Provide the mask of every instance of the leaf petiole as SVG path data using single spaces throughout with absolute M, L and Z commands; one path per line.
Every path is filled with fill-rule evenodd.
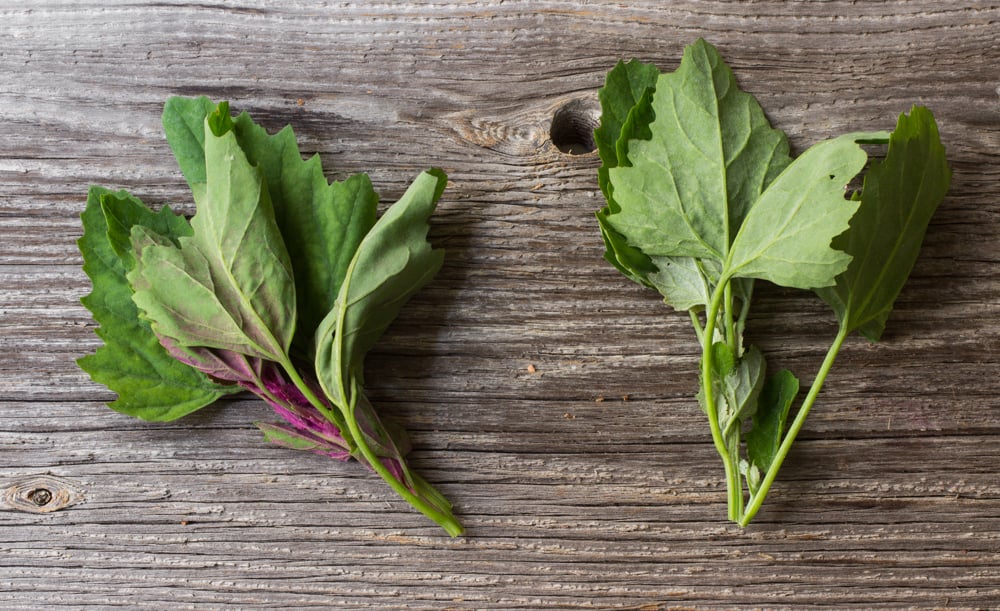
M 713 364 L 713 344 L 720 310 L 728 295 L 731 300 L 728 277 L 723 276 L 714 290 L 706 313 L 705 326 L 701 335 L 702 351 L 702 388 L 713 441 L 723 463 L 726 475 L 728 514 L 729 519 L 735 521 L 739 519 L 742 502 L 742 488 L 741 477 L 738 470 L 738 461 L 734 463 L 732 450 L 726 442 L 719 420 L 718 406 L 714 395 Z M 739 443 L 737 438 L 737 451 Z
M 420 479 L 414 482 L 415 488 L 420 489 L 423 494 L 417 495 L 395 477 L 382 463 L 369 446 L 354 416 L 354 412 L 361 392 L 356 379 L 352 381 L 352 386 L 349 404 L 346 411 L 347 426 L 360 451 L 373 470 L 398 494 L 411 505 L 443 528 L 450 536 L 455 537 L 464 534 L 464 529 L 458 521 L 447 511 L 436 506 L 436 502 L 441 502 L 444 498 L 424 480 Z M 423 495 L 432 498 L 431 502 L 424 501 Z

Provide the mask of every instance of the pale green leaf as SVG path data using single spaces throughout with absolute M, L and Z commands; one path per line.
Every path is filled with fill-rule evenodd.
M 342 181 L 327 182 L 318 154 L 303 160 L 291 125 L 272 135 L 254 122 L 246 112 L 233 119 L 233 131 L 249 162 L 259 167 L 264 176 L 278 228 L 282 235 L 292 263 L 296 287 L 298 319 L 294 342 L 300 354 L 310 355 L 316 328 L 333 306 L 348 266 L 362 240 L 375 222 L 378 198 L 367 175 L 358 173 Z M 190 182 L 198 179 L 197 164 L 204 166 L 203 136 L 205 120 L 216 108 L 208 98 L 176 98 L 169 99 L 164 112 L 164 124 L 170 145 Z
M 750 346 L 722 378 L 722 387 L 727 406 L 727 411 L 720 419 L 722 428 L 726 429 L 731 426 L 737 426 L 744 420 L 753 415 L 757 408 L 759 395 L 764 384 L 766 364 L 762 352 L 755 346 Z
M 193 236 L 179 239 L 180 249 L 155 243 L 142 248 L 138 264 L 128 278 L 135 290 L 134 301 L 151 321 L 155 331 L 174 340 L 181 346 L 197 346 L 226 350 L 274 361 L 283 361 L 291 342 L 295 323 L 294 286 L 288 254 L 274 220 L 270 199 L 259 170 L 249 164 L 231 131 L 218 136 L 205 129 L 206 183 L 200 197 L 196 191 L 197 213 L 192 220 Z
M 413 294 L 433 278 L 443 262 L 443 250 L 432 249 L 426 238 L 429 228 L 428 221 L 446 184 L 446 176 L 439 170 L 432 170 L 419 175 L 400 199 L 385 212 L 362 242 L 349 268 L 334 307 L 318 328 L 316 340 L 317 349 L 316 370 L 327 396 L 343 407 L 350 404 L 349 393 L 353 380 L 363 381 L 363 358 Z
M 647 274 L 646 279 L 663 297 L 665 303 L 680 311 L 704 307 L 709 301 L 711 288 L 697 260 L 690 257 L 653 257 L 652 262 L 656 267 L 656 271 Z
M 609 196 L 608 170 L 623 164 L 617 148 L 623 128 L 629 116 L 644 95 L 654 88 L 660 72 L 654 65 L 632 60 L 626 63 L 620 61 L 608 74 L 604 86 L 597 91 L 601 109 L 601 123 L 594 133 L 594 139 L 602 165 L 599 171 L 599 185 L 605 196 Z
M 613 198 L 621 210 L 608 215 L 608 224 L 648 256 L 686 256 L 723 260 L 728 252 L 732 237 L 765 186 L 782 170 L 789 160 L 787 142 L 782 132 L 772 129 L 754 97 L 738 89 L 735 79 L 714 48 L 702 39 L 687 48 L 678 71 L 659 76 L 652 98 L 652 110 L 656 118 L 649 125 L 650 139 L 628 142 L 628 165 L 609 169 Z
M 824 141 L 811 147 L 793 162 L 771 183 L 751 210 L 735 239 L 724 272 L 731 277 L 748 277 L 764 279 L 782 286 L 810 289 L 833 284 L 835 278 L 847 268 L 851 256 L 830 246 L 833 238 L 846 230 L 859 203 L 845 199 L 845 187 L 861 170 L 867 162 L 867 155 L 857 142 L 882 136 L 878 134 L 850 134 Z

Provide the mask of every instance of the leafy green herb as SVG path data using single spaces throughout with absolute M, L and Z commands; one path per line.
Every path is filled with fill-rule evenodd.
M 895 131 L 845 134 L 816 144 L 792 160 L 785 135 L 770 125 L 755 98 L 739 89 L 732 73 L 713 46 L 700 39 L 686 49 L 678 70 L 668 74 L 635 60 L 615 66 L 599 93 L 603 120 L 594 135 L 602 162 L 597 178 L 608 205 L 596 213 L 606 248 L 605 258 L 630 279 L 657 290 L 672 308 L 688 311 L 702 349 L 700 401 L 727 476 L 729 518 L 745 527 L 759 510 L 847 335 L 857 330 L 872 341 L 878 340 L 893 304 L 914 265 L 929 220 L 949 187 L 950 173 L 932 113 L 919 106 L 900 116 Z M 840 330 L 787 431 L 786 423 L 800 385 L 788 370 L 767 377 L 763 354 L 743 338 L 755 280 L 814 291 L 833 308 Z M 846 186 L 870 164 L 859 196 L 845 197 Z M 862 145 L 889 143 L 884 160 L 872 162 Z
M 367 176 L 359 175 L 329 184 L 317 156 L 303 161 L 290 126 L 272 136 L 244 114 L 232 118 L 226 102 L 216 105 L 206 98 L 170 98 L 163 117 L 167 139 L 193 192 L 197 211 L 190 223 L 165 207 L 156 214 L 130 194 L 92 187 L 83 216 L 84 235 L 79 244 L 94 291 L 82 300 L 95 316 L 104 345 L 78 362 L 82 368 L 119 395 L 110 407 L 145 420 L 173 420 L 239 390 L 249 390 L 270 404 L 284 422 L 257 424 L 268 440 L 284 447 L 311 451 L 341 460 L 358 459 L 383 477 L 396 492 L 455 537 L 463 532 L 445 499 L 407 466 L 405 456 L 411 448 L 404 431 L 383 423 L 363 392 L 363 358 L 414 293 L 430 281 L 442 265 L 443 251 L 432 249 L 427 241 L 428 223 L 447 181 L 440 169 L 421 173 L 400 200 L 376 221 L 377 197 Z

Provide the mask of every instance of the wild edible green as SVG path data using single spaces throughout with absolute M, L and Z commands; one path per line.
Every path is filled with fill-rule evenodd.
M 190 222 L 165 207 L 155 213 L 128 192 L 91 187 L 83 217 L 84 234 L 78 243 L 94 290 L 82 300 L 100 326 L 96 331 L 105 344 L 78 362 L 91 377 L 119 394 L 111 408 L 145 420 L 172 421 L 239 390 L 248 390 L 265 400 L 284 422 L 256 424 L 268 439 L 284 447 L 307 450 L 341 460 L 357 459 L 379 474 L 398 494 L 455 537 L 463 532 L 447 500 L 408 467 L 405 457 L 410 448 L 405 432 L 382 422 L 364 393 L 364 357 L 411 296 L 432 279 L 442 265 L 443 252 L 427 243 L 428 221 L 447 182 L 440 169 L 420 173 L 403 196 L 376 220 L 378 197 L 364 173 L 330 184 L 324 176 L 318 155 L 303 161 L 290 126 L 271 136 L 245 113 L 232 118 L 226 101 L 217 105 L 203 98 L 169 98 L 162 116 L 167 139 L 195 198 L 196 212 Z
M 855 330 L 874 342 L 880 339 L 887 317 L 913 266 L 931 216 L 949 188 L 950 172 L 932 113 L 919 105 L 899 117 L 894 132 L 850 133 L 819 142 L 793 160 L 784 132 L 772 128 L 755 98 L 739 89 L 732 72 L 712 45 L 701 39 L 686 48 L 678 70 L 668 74 L 640 61 L 620 62 L 609 74 L 599 94 L 603 116 L 594 136 L 602 163 L 597 179 L 608 204 L 597 213 L 608 261 L 633 281 L 657 290 L 672 308 L 688 312 L 702 349 L 699 402 L 708 419 L 713 441 L 723 463 L 728 486 L 728 518 L 745 527 L 756 515 L 824 383 L 845 338 Z M 814 292 L 831 306 L 839 323 L 837 334 L 790 426 L 786 423 L 799 390 L 799 380 L 787 369 L 767 377 L 764 355 L 754 346 L 745 344 L 744 333 L 756 279 Z M 870 160 L 863 144 L 889 144 L 883 160 Z M 861 191 L 850 193 L 846 187 L 868 165 Z

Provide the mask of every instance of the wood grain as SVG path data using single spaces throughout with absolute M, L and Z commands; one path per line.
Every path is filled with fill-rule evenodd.
M 0 406 L 0 487 L 20 494 L 59 481 L 81 501 L 53 512 L 0 511 L 0 608 L 697 609 L 721 608 L 988 609 L 1000 605 L 1000 265 L 1000 7 L 988 2 L 709 2 L 627 3 L 576 1 L 328 2 L 44 1 L 0 4 Z M 954 173 L 953 188 L 932 222 L 923 252 L 879 346 L 850 340 L 757 521 L 744 532 L 726 524 L 723 474 L 696 402 L 697 350 L 687 321 L 606 265 L 592 213 L 600 206 L 595 154 L 565 155 L 549 139 L 553 116 L 566 107 L 583 126 L 596 117 L 596 90 L 617 59 L 636 57 L 672 70 L 684 46 L 700 35 L 713 42 L 797 151 L 844 130 L 889 128 L 915 102 L 935 110 Z M 373 402 L 412 432 L 415 467 L 454 501 L 469 536 L 451 541 L 363 469 L 265 445 L 251 422 L 269 417 L 265 405 L 240 397 L 170 424 L 142 424 L 105 408 L 112 396 L 77 369 L 73 361 L 99 345 L 79 298 L 90 289 L 74 244 L 88 184 L 127 188 L 146 201 L 191 210 L 188 194 L 161 135 L 159 116 L 165 97 L 176 94 L 223 97 L 273 130 L 292 123 L 306 153 L 320 152 L 331 179 L 366 170 L 389 203 L 421 169 L 440 165 L 451 177 L 430 237 L 449 251 L 442 273 L 405 311 L 367 361 Z M 835 331 L 823 304 L 799 292 L 763 287 L 748 332 L 772 361 L 810 379 Z

